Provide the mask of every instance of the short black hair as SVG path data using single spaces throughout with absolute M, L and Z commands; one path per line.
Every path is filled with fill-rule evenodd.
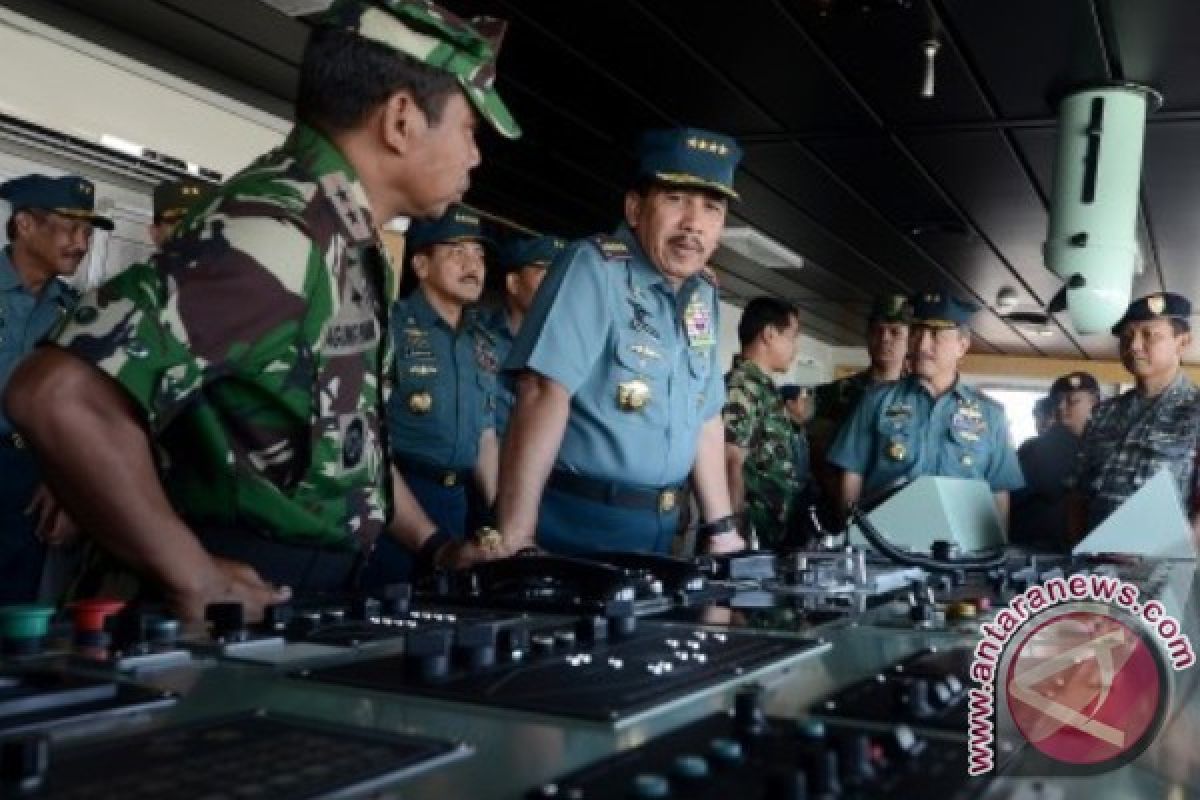
M 761 296 L 753 299 L 746 305 L 738 325 L 738 335 L 741 346 L 746 347 L 752 342 L 769 326 L 782 331 L 787 328 L 793 318 L 800 318 L 797 306 L 773 297 Z
M 352 129 L 361 124 L 371 110 L 388 99 L 395 92 L 406 89 L 412 93 L 417 106 L 427 117 L 431 126 L 438 125 L 448 99 L 459 86 L 456 77 L 448 72 L 430 67 L 409 56 L 345 30 L 319 25 L 311 33 L 302 58 L 296 104 L 296 119 L 327 133 L 337 133 Z
M 16 241 L 17 237 L 17 227 L 16 220 L 17 212 L 13 211 L 6 223 L 5 230 L 7 239 L 10 243 Z

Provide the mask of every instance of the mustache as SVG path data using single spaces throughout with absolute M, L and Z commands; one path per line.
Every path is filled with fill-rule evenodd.
M 679 234 L 669 238 L 668 243 L 677 247 L 683 247 L 693 249 L 699 251 L 703 251 L 703 243 L 699 237 L 689 234 Z

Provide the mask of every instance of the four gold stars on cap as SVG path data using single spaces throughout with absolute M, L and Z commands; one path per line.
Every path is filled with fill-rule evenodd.
M 687 147 L 723 156 L 728 155 L 730 148 L 725 144 L 696 137 L 692 137 L 687 140 Z

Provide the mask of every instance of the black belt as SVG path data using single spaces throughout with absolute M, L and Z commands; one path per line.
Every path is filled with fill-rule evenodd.
M 608 505 L 639 509 L 649 509 L 668 514 L 677 508 L 682 498 L 683 484 L 672 485 L 656 489 L 631 486 L 615 482 L 596 479 L 560 470 L 553 470 L 547 484 L 548 488 Z
M 356 585 L 361 556 L 358 552 L 284 543 L 268 539 L 242 529 L 199 525 L 192 527 L 202 545 L 212 555 L 244 563 L 254 568 L 263 579 L 276 585 L 290 587 L 294 593 L 332 592 L 352 589 Z
M 27 443 L 25 439 L 16 431 L 0 436 L 0 448 L 19 449 L 27 449 Z
M 423 462 L 394 457 L 394 462 L 396 466 L 402 473 L 415 475 L 429 479 L 445 487 L 450 488 L 460 485 L 468 485 L 474 472 L 470 469 L 462 470 L 447 469 Z

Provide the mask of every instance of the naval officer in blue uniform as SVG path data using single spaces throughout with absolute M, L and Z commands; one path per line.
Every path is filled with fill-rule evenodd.
M 690 473 L 703 521 L 697 532 L 711 552 L 744 547 L 734 525 L 724 467 L 722 367 L 717 362 L 718 290 L 703 272 L 724 227 L 729 202 L 737 197 L 732 180 L 742 151 L 729 136 L 695 129 L 649 131 L 640 141 L 637 179 L 624 200 L 624 222 L 613 235 L 600 235 L 571 244 L 542 284 L 504 368 L 517 371 L 517 401 L 503 449 L 496 519 L 507 551 L 537 544 L 553 552 L 580 553 L 602 550 L 668 551 L 678 527 L 682 488 Z
M 74 175 L 55 178 L 34 174 L 17 178 L 0 185 L 0 196 L 13 210 L 6 223 L 7 246 L 0 250 L 0 395 L 17 365 L 74 306 L 77 294 L 58 278 L 73 275 L 89 251 L 94 228 L 112 230 L 112 221 L 94 212 L 95 193 L 92 182 Z M 0 604 L 34 601 L 37 593 L 48 542 L 58 544 L 75 530 L 41 482 L 36 460 L 0 408 Z
M 494 424 L 497 361 L 492 337 L 475 305 L 484 291 L 486 245 L 490 245 L 478 214 L 466 207 L 452 206 L 439 220 L 414 222 L 405 239 L 418 286 L 405 298 L 396 303 L 391 316 L 396 363 L 395 384 L 388 404 L 388 430 L 393 464 L 425 514 L 443 534 L 461 539 L 466 533 L 469 501 L 490 507 L 495 498 L 497 447 Z M 362 582 L 367 589 L 408 577 L 412 567 L 411 556 L 392 538 L 382 536 L 365 569 Z
M 488 316 L 486 324 L 493 338 L 497 361 L 503 364 L 511 349 L 516 336 L 533 303 L 533 299 L 550 265 L 567 247 L 567 241 L 557 236 L 545 236 L 513 238 L 498 247 L 495 264 L 503 276 L 501 305 Z M 512 373 L 500 373 L 497 377 L 497 388 L 495 410 L 495 426 L 497 437 L 503 439 L 515 399 Z
M 870 389 L 837 435 L 829 451 L 827 460 L 844 470 L 841 485 L 841 501 L 845 507 L 899 480 L 928 475 L 986 480 L 993 492 L 1002 523 L 1007 523 L 1010 492 L 1024 485 L 1002 405 L 960 381 L 958 366 L 970 347 L 969 321 L 978 308 L 959 299 L 943 288 L 917 294 L 913 299 L 913 316 L 909 339 L 912 373 L 895 382 Z

